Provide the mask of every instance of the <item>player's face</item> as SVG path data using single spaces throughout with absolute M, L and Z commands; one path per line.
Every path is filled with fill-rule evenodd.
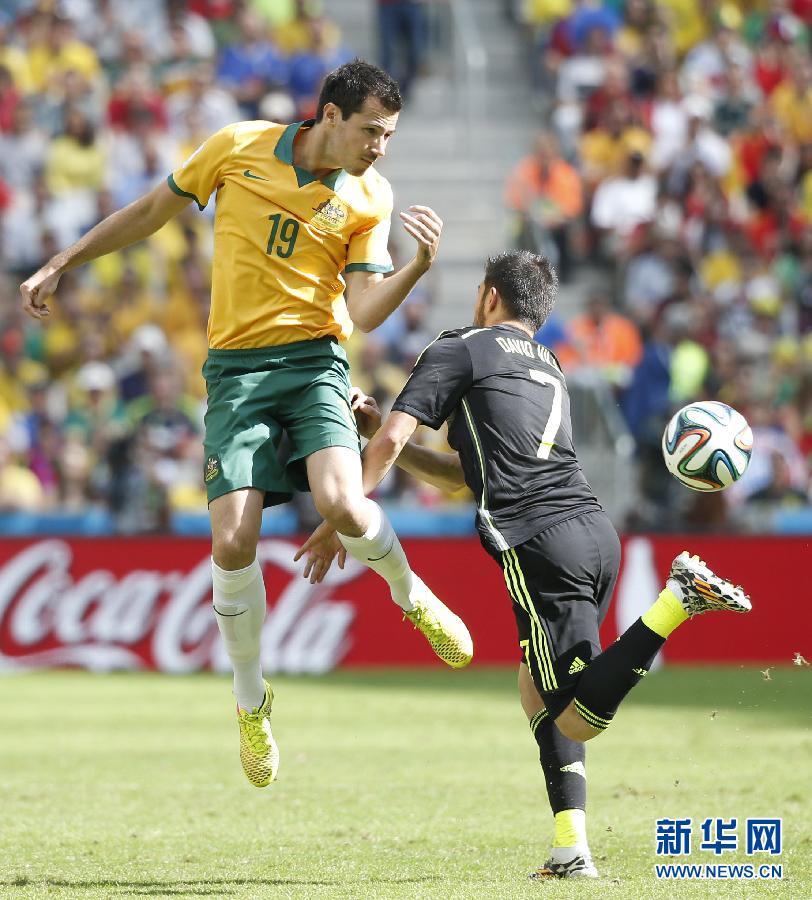
M 344 121 L 338 108 L 329 103 L 325 108 L 325 118 L 331 111 L 333 115 L 332 127 L 331 155 L 340 167 L 350 174 L 356 176 L 363 175 L 370 166 L 385 155 L 388 142 L 395 130 L 399 113 L 392 113 L 385 109 L 377 98 L 370 97 L 365 102 L 361 109 Z

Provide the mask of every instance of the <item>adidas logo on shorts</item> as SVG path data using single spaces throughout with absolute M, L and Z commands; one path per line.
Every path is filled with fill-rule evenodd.
M 584 670 L 588 666 L 583 660 L 576 656 L 571 665 L 568 672 L 571 675 L 575 674 Z

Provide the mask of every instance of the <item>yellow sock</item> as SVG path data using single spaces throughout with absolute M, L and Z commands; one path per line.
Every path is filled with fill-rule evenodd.
M 666 638 L 681 624 L 689 618 L 678 598 L 670 589 L 665 588 L 651 607 L 641 617 L 643 623 L 650 629 L 661 637 Z
M 555 816 L 555 827 L 553 847 L 572 847 L 578 845 L 583 846 L 587 844 L 585 821 L 585 811 L 580 809 L 570 809 L 558 812 Z

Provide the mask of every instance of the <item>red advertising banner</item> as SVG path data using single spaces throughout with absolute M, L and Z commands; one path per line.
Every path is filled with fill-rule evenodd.
M 77 666 L 95 670 L 152 668 L 176 673 L 229 668 L 212 614 L 208 542 L 198 539 L 166 538 L 67 539 L 55 538 L 0 540 L 0 669 L 40 666 Z M 603 631 L 605 645 L 636 619 L 660 592 L 672 558 L 686 546 L 701 553 L 718 572 L 744 585 L 753 598 L 754 610 L 748 615 L 710 614 L 682 627 L 668 640 L 664 659 L 669 663 L 731 662 L 789 664 L 797 651 L 812 659 L 812 580 L 808 571 L 812 541 L 805 538 L 685 538 L 634 536 L 624 539 L 623 565 L 614 602 Z M 263 664 L 267 672 L 320 673 L 338 666 L 387 666 L 442 665 L 390 600 L 384 582 L 349 558 L 345 570 L 332 570 L 323 584 L 313 586 L 300 577 L 301 565 L 292 562 L 296 541 L 266 538 L 257 552 L 265 573 L 269 608 L 262 639 Z M 519 659 L 514 623 L 501 572 L 473 538 L 404 541 L 412 565 L 440 597 L 467 621 L 475 642 L 475 664 L 515 664 Z

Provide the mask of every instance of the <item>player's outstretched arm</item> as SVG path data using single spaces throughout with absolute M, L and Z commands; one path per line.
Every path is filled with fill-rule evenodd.
M 465 485 L 458 454 L 437 452 L 409 441 L 419 421 L 409 414 L 401 411 L 393 411 L 370 440 L 363 453 L 363 481 L 364 491 L 367 495 L 380 483 L 394 463 L 415 476 L 444 490 L 457 490 Z
M 50 315 L 46 300 L 56 291 L 61 274 L 82 264 L 142 240 L 152 234 L 189 204 L 189 198 L 178 196 L 163 182 L 147 194 L 101 221 L 78 241 L 59 253 L 23 283 L 20 288 L 24 310 L 35 318 L 43 318 Z
M 370 332 L 380 325 L 406 298 L 417 282 L 433 264 L 439 245 L 443 222 L 433 210 L 424 206 L 411 206 L 408 213 L 400 212 L 404 229 L 418 242 L 415 257 L 397 272 L 385 278 L 368 272 L 356 271 L 345 274 L 346 286 L 345 296 L 348 310 L 354 324 L 363 332 Z
M 394 461 L 397 466 L 412 475 L 444 491 L 455 492 L 465 486 L 464 474 L 458 452 L 438 452 L 407 439 Z M 351 402 L 361 434 L 371 441 L 381 427 L 382 417 L 374 398 L 366 396 L 357 388 L 353 388 L 351 395 Z M 369 452 L 369 446 L 364 450 L 365 470 L 367 456 Z M 417 420 L 403 413 L 396 414 L 414 420 L 416 428 Z

